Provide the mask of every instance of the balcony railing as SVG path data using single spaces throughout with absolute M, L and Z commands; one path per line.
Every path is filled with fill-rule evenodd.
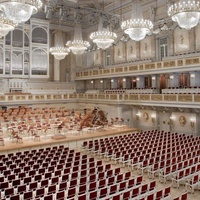
M 1 105 L 16 105 L 40 103 L 56 103 L 77 102 L 100 103 L 98 102 L 106 103 L 130 105 L 138 104 L 143 105 L 147 104 L 150 105 L 161 105 L 176 106 L 177 104 L 182 105 L 188 105 L 191 107 L 200 107 L 200 94 L 105 94 L 98 94 L 44 94 L 46 95 L 38 94 L 33 95 L 31 94 L 23 94 L 17 95 L 19 94 L 0 95 L 0 101 Z

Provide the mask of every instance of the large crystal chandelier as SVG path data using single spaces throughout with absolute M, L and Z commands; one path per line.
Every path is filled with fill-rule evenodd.
M 13 31 L 15 27 L 17 24 L 16 24 L 9 20 L 4 17 L 3 13 L 0 13 L 0 38 L 5 36 L 7 35 L 9 31 Z
M 69 41 L 66 43 L 66 47 L 67 45 L 71 51 L 76 55 L 80 55 L 84 53 L 90 45 L 88 41 L 84 41 L 82 38 L 82 32 L 81 27 L 80 25 L 76 25 L 75 28 L 74 36 L 74 40 L 73 41 Z
M 129 20 L 123 21 L 121 27 L 124 31 L 127 35 L 128 34 L 131 39 L 135 41 L 139 41 L 145 38 L 147 34 L 150 34 L 153 28 L 153 23 L 149 20 L 147 20 L 143 19 L 143 17 L 140 2 L 138 1 L 134 2 L 133 0 L 132 4 L 132 8 L 131 19 Z
M 57 31 L 52 32 L 55 34 L 54 41 L 55 45 L 49 49 L 49 52 L 53 55 L 55 59 L 61 60 L 65 58 L 66 54 L 67 56 L 70 51 L 67 47 L 64 47 L 64 36 L 62 31 L 59 30 Z
M 30 19 L 31 15 L 37 13 L 38 9 L 41 8 L 42 4 L 41 0 L 0 0 L 0 6 L 1 10 L 5 13 L 5 17 L 15 23 L 22 23 L 27 21 Z
M 97 47 L 101 48 L 102 49 L 106 49 L 110 47 L 117 37 L 116 33 L 109 31 L 108 28 L 103 28 L 103 21 L 101 16 L 100 18 L 98 27 L 98 31 L 91 33 L 90 38 L 91 39 L 92 39 L 95 44 L 96 42 Z
M 174 21 L 178 23 L 178 24 L 181 28 L 190 29 L 196 26 L 198 23 L 200 19 L 200 5 L 199 1 L 181 0 L 178 2 L 180 3 L 175 3 L 175 4 L 170 6 L 168 10 L 168 14 L 172 19 Z
M 56 59 L 60 60 L 64 59 L 67 54 L 68 56 L 69 50 L 69 49 L 65 47 L 51 47 L 49 51 L 50 51 L 50 52 L 54 57 Z

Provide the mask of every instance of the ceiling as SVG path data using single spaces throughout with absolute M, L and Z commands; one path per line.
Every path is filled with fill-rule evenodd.
M 83 29 L 86 28 L 90 27 L 96 24 L 98 24 L 99 16 L 102 15 L 105 21 L 113 26 L 112 28 L 119 28 L 119 15 L 117 15 L 112 11 L 116 8 L 114 6 L 118 4 L 119 5 L 120 0 L 104 0 L 106 1 L 100 0 L 42 0 L 43 4 L 42 8 L 34 17 L 38 18 L 47 19 L 52 23 L 50 24 L 57 24 L 74 27 L 74 23 L 81 23 Z
M 42 0 L 43 6 L 41 10 L 35 15 L 32 17 L 48 20 L 50 21 L 51 27 L 53 29 L 63 27 L 68 31 L 73 28 L 76 23 L 80 23 L 82 27 L 83 32 L 91 32 L 91 29 L 97 28 L 99 21 L 99 17 L 102 16 L 103 20 L 104 27 L 109 26 L 112 31 L 122 32 L 120 27 L 121 23 L 124 19 L 129 19 L 130 17 L 132 5 L 132 0 Z M 155 17 L 153 21 L 154 25 L 155 34 L 168 30 L 171 30 L 176 27 L 176 26 L 168 16 L 167 13 L 167 7 L 169 4 L 174 2 L 174 0 L 138 0 L 141 2 L 143 11 L 145 12 L 144 18 L 148 19 L 150 15 L 149 12 L 152 7 L 155 12 Z

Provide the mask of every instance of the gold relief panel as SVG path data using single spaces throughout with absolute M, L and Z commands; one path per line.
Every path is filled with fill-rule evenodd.
M 188 94 L 179 94 L 178 97 L 178 101 L 188 102 L 192 102 L 192 95 Z
M 63 97 L 64 99 L 68 99 L 68 94 L 64 94 Z
M 130 94 L 129 96 L 129 100 L 139 100 L 139 95 L 137 94 Z
M 13 96 L 9 95 L 8 98 L 8 100 L 13 101 Z
M 104 68 L 103 73 L 106 74 L 110 73 L 110 70 L 109 69 L 105 69 Z
M 98 75 L 98 70 L 94 70 L 93 73 L 93 75 Z
M 185 64 L 188 65 L 199 64 L 199 58 L 193 58 L 189 59 L 186 59 Z
M 150 100 L 150 95 L 148 94 L 141 94 L 140 96 L 140 100 Z
M 61 99 L 61 95 L 53 95 L 53 99 Z
M 138 66 L 130 66 L 129 69 L 129 71 L 134 71 L 138 70 Z
M 106 98 L 107 99 L 109 99 L 109 95 L 107 93 Z
M 146 123 L 149 119 L 149 116 L 147 112 L 145 112 L 144 114 L 143 112 L 143 118 L 145 122 L 146 120 Z
M 194 97 L 194 102 L 200 102 L 200 94 L 195 94 Z
M 5 96 L 0 96 L 0 100 L 3 101 L 5 100 Z
M 84 99 L 84 94 L 79 94 L 78 97 L 82 99 L 83 97 Z
M 88 72 L 86 72 L 88 71 L 84 72 L 84 76 L 88 76 Z
M 101 94 L 99 94 L 98 97 L 98 99 L 105 99 L 105 95 Z
M 89 71 L 89 75 L 92 75 L 92 71 Z
M 169 61 L 167 62 L 168 61 L 164 62 L 163 66 L 166 67 L 175 67 L 176 66 L 176 62 L 174 61 Z
M 128 67 L 124 67 L 124 72 L 127 72 L 128 71 Z
M 81 71 L 80 76 L 83 76 L 83 72 L 82 73 Z
M 88 94 L 88 99 L 93 99 L 93 94 Z
M 182 115 L 182 116 L 179 117 L 179 122 L 182 127 L 185 126 L 186 122 L 187 123 L 186 117 Z
M 123 68 L 117 68 L 116 67 L 115 72 L 123 72 Z
M 110 97 L 111 100 L 117 100 L 117 95 L 111 94 Z
M 129 98 L 129 97 L 126 93 L 124 96 L 124 100 L 128 100 Z
M 38 96 L 37 94 L 35 97 L 36 100 L 39 100 L 40 98 L 39 94 Z
M 143 65 L 139 65 L 139 70 L 143 70 L 144 65 L 143 67 Z
M 164 95 L 164 101 L 176 101 L 177 99 L 176 95 L 171 94 L 169 95 Z
M 76 98 L 78 96 L 75 94 L 69 94 L 69 98 Z
M 17 100 L 20 100 L 21 99 L 20 96 L 15 96 L 16 101 Z
M 51 95 L 47 95 L 47 99 L 51 99 Z
M 151 96 L 151 100 L 154 101 L 162 101 L 162 95 L 158 94 L 152 94 Z
M 31 95 L 29 95 L 28 98 L 28 100 L 33 100 L 33 96 Z
M 177 66 L 183 66 L 183 60 L 178 60 L 177 64 L 179 65 Z
M 22 95 L 21 98 L 22 100 L 26 100 L 26 96 L 24 95 Z
M 146 70 L 151 69 L 155 69 L 155 64 L 146 64 L 145 67 Z
M 115 69 L 113 67 L 111 70 L 111 73 L 114 73 L 115 71 Z
M 76 73 L 76 77 L 79 77 L 80 76 L 78 72 Z
M 103 72 L 101 68 L 99 71 L 100 74 L 103 74 Z
M 158 63 L 157 64 L 157 68 L 162 68 L 162 63 L 160 62 Z

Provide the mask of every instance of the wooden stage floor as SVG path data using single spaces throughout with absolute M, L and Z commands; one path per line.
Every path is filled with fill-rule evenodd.
M 124 127 L 122 128 L 114 129 L 110 129 L 99 131 L 95 131 L 89 132 L 87 131 L 83 131 L 79 133 L 73 133 L 67 134 L 69 133 L 62 134 L 66 136 L 66 138 L 60 139 L 52 139 L 52 135 L 40 136 L 40 141 L 34 141 L 34 139 L 29 137 L 23 137 L 23 143 L 19 143 L 13 142 L 8 138 L 6 138 L 4 142 L 5 144 L 4 146 L 0 146 L 0 154 L 8 153 L 14 151 L 19 151 L 29 149 L 38 148 L 42 148 L 48 146 L 62 145 L 64 144 L 70 146 L 70 143 L 75 143 L 74 148 L 78 147 L 78 144 L 80 148 L 80 143 L 85 140 L 114 135 L 127 133 L 132 132 L 136 132 L 140 130 L 137 128 L 132 128 Z

